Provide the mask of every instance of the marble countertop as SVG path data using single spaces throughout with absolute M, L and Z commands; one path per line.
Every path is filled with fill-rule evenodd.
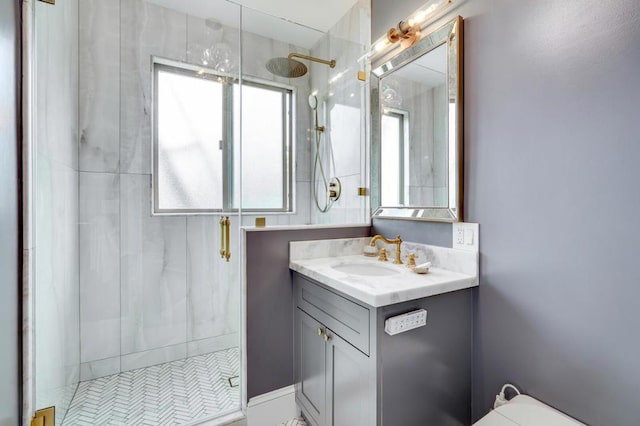
M 428 274 L 416 274 L 404 265 L 396 265 L 391 262 L 379 262 L 376 257 L 367 257 L 361 254 L 305 259 L 290 259 L 290 268 L 329 287 L 374 307 L 379 307 L 401 302 L 413 300 L 477 286 L 478 282 L 477 267 L 473 268 L 474 274 L 459 272 L 432 266 Z M 365 276 L 345 273 L 335 270 L 332 266 L 344 263 L 373 264 L 395 269 L 398 273 L 393 275 L 379 276 Z M 465 268 L 466 272 L 470 272 L 469 268 Z

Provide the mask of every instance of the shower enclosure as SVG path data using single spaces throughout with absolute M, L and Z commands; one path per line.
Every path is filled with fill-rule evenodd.
M 28 258 L 30 301 L 25 418 L 34 410 L 56 406 L 56 424 L 193 424 L 240 413 L 247 406 L 243 364 L 243 226 L 252 226 L 258 217 L 265 217 L 267 225 L 290 225 L 362 223 L 368 219 L 367 201 L 356 190 L 366 185 L 365 160 L 366 83 L 355 79 L 369 42 L 369 2 L 339 2 L 342 6 L 319 29 L 224 0 L 206 2 L 174 0 L 57 0 L 55 5 L 38 2 L 30 5 L 34 25 L 27 28 L 32 45 L 29 107 L 32 113 L 30 150 L 26 163 L 29 183 Z M 326 172 L 342 182 L 342 195 L 324 214 L 312 199 L 314 157 L 327 158 L 332 149 L 336 157 Z M 306 62 L 307 72 L 297 77 L 277 75 L 268 69 L 269 60 L 293 55 Z M 335 67 L 310 60 L 308 56 L 335 61 Z M 318 126 L 324 126 L 321 144 L 314 138 Z M 310 95 L 316 98 L 315 108 L 309 108 Z

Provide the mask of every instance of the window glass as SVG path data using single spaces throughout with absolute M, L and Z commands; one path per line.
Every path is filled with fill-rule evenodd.
M 285 204 L 286 191 L 285 166 L 285 154 L 287 150 L 283 150 L 283 141 L 288 141 L 287 129 L 288 125 L 287 96 L 281 91 L 270 88 L 245 84 L 242 88 L 242 151 L 237 143 L 234 149 L 234 153 L 242 152 L 242 197 L 243 209 L 282 209 Z M 236 100 L 239 90 L 236 85 Z M 239 137 L 234 139 L 239 142 Z
M 291 120 L 292 90 L 273 86 L 267 83 L 243 82 L 242 90 L 237 82 L 204 70 L 183 69 L 176 66 L 155 63 L 155 69 L 154 190 L 154 209 L 156 213 L 202 212 L 229 211 L 238 209 L 241 195 L 244 209 L 252 211 L 291 211 L 292 147 Z
M 222 165 L 223 155 L 220 143 L 223 138 L 223 101 L 222 84 L 216 81 L 160 70 L 157 74 L 157 127 L 157 179 L 158 201 L 157 206 L 159 210 L 218 209 L 223 208 L 223 196 L 222 192 L 223 174 Z

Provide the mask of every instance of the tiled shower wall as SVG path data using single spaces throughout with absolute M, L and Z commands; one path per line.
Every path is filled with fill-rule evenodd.
M 151 148 L 150 55 L 199 64 L 202 50 L 211 44 L 211 36 L 204 20 L 138 0 L 80 0 L 80 145 L 79 154 L 80 184 L 80 286 L 81 376 L 83 380 L 238 345 L 240 292 L 237 238 L 232 238 L 232 263 L 221 262 L 218 252 L 218 216 L 151 216 Z M 296 214 L 270 217 L 268 224 L 280 221 L 284 224 L 309 222 L 308 113 L 297 117 L 298 145 L 297 167 L 298 205 Z M 267 59 L 288 54 L 290 50 L 305 51 L 294 46 L 243 33 L 245 59 L 243 74 L 273 80 L 263 67 Z M 277 80 L 298 87 L 298 111 L 307 111 L 308 77 Z M 224 40 L 237 52 L 239 30 L 223 27 Z
M 319 103 L 319 125 L 326 127 L 320 146 L 323 155 L 325 167 L 329 167 L 328 154 L 329 147 L 334 150 L 335 166 L 330 174 L 340 179 L 342 186 L 342 194 L 340 198 L 327 213 L 320 213 L 312 199 L 311 222 L 329 224 L 352 223 L 363 223 L 368 220 L 366 216 L 366 198 L 358 195 L 358 187 L 367 187 L 364 160 L 366 156 L 365 146 L 367 138 L 364 125 L 367 113 L 366 102 L 368 86 L 357 78 L 358 71 L 364 71 L 364 66 L 357 61 L 368 51 L 370 43 L 370 5 L 368 1 L 360 0 L 329 31 L 311 50 L 312 55 L 322 58 L 336 60 L 336 67 L 332 69 L 324 65 L 313 63 L 310 68 L 311 80 L 311 92 L 317 95 Z M 312 143 L 311 167 L 313 167 L 316 145 Z
M 30 255 L 33 266 L 35 352 L 26 356 L 35 355 L 35 361 L 31 361 L 35 368 L 35 409 L 56 405 L 58 421 L 63 418 L 79 380 L 79 289 L 78 266 L 78 155 L 77 147 L 78 131 L 78 0 L 60 0 L 55 7 L 37 1 L 35 5 L 35 94 L 37 101 L 34 114 L 35 124 L 33 161 L 35 168 L 33 187 L 34 204 Z

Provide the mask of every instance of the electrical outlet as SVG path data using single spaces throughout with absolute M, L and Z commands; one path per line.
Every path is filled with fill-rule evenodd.
M 453 248 L 457 249 L 473 251 L 479 251 L 479 225 L 474 223 L 453 223 Z
M 385 321 L 385 332 L 390 335 L 394 335 L 427 325 L 426 324 L 427 316 L 427 311 L 423 309 L 418 310 L 399 315 L 389 318 Z

